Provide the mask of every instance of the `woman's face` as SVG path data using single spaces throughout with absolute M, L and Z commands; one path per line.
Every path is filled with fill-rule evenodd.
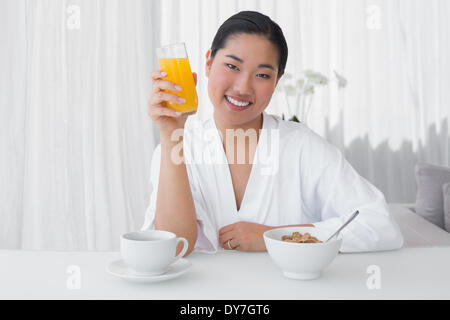
M 217 50 L 215 57 L 211 59 L 211 49 L 206 53 L 206 75 L 208 79 L 208 94 L 214 106 L 215 119 L 220 119 L 221 124 L 227 126 L 237 126 L 246 124 L 258 118 L 268 105 L 278 82 L 278 66 L 279 54 L 277 49 L 271 42 L 261 35 L 247 34 L 239 34 L 228 37 L 225 48 Z

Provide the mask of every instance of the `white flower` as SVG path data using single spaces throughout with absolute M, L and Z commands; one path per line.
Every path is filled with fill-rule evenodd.
M 338 89 L 345 88 L 348 82 L 344 77 L 339 74 L 334 70 L 333 70 L 335 77 L 335 79 L 338 83 Z
M 294 76 L 289 73 L 285 73 L 280 80 L 277 86 L 277 90 L 283 93 L 288 113 L 288 117 L 292 117 L 294 115 L 302 118 L 299 120 L 306 123 L 308 114 L 309 113 L 316 87 L 329 85 L 328 84 L 330 80 L 324 75 L 318 72 L 313 71 L 309 69 L 307 69 Z M 342 76 L 333 70 L 334 72 L 334 76 L 331 80 L 337 82 L 339 90 L 347 85 L 347 80 Z M 294 105 L 292 106 L 292 101 L 295 101 Z
M 312 77 L 317 73 L 309 69 L 306 69 L 305 71 L 304 69 L 302 73 L 304 77 L 308 78 Z
M 301 93 L 305 95 L 314 94 L 314 84 L 310 83 L 306 83 L 301 92 Z
M 288 79 L 289 81 L 292 77 L 292 74 L 288 73 L 285 73 L 281 78 L 277 85 L 276 90 L 276 91 L 281 92 L 286 91 L 287 82 L 289 82 Z
M 302 91 L 305 84 L 305 79 L 301 79 L 297 80 L 296 84 L 298 89 L 301 91 Z
M 296 88 L 294 86 L 289 84 L 290 85 L 286 85 L 284 89 L 285 89 L 285 91 L 288 96 L 292 96 L 296 94 Z
M 318 72 L 315 72 L 311 70 L 304 70 L 303 73 L 304 77 L 308 80 L 307 81 L 316 85 L 321 85 L 323 86 L 328 84 L 328 78 L 324 75 Z

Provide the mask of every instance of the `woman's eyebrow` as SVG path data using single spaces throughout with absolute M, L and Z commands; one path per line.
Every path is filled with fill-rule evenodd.
M 257 68 L 268 68 L 274 71 L 275 71 L 275 69 L 272 65 L 268 64 L 261 64 L 257 66 L 259 67 Z M 245 62 L 240 58 L 237 57 L 233 55 L 227 55 L 225 56 L 233 59 L 241 63 Z

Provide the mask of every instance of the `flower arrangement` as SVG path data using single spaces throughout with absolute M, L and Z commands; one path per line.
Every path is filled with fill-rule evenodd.
M 327 86 L 330 81 L 326 76 L 318 72 L 315 72 L 311 70 L 304 70 L 296 77 L 289 73 L 284 74 L 277 87 L 277 91 L 282 93 L 285 99 L 288 114 L 291 115 L 290 121 L 301 122 L 297 116 L 299 116 L 302 122 L 306 123 L 312 103 L 313 97 L 317 87 Z M 335 71 L 333 71 L 334 75 L 331 81 L 335 81 L 339 89 L 345 88 L 347 84 L 347 80 Z M 291 101 L 294 100 L 295 102 L 293 107 L 291 107 Z M 285 118 L 284 113 L 283 113 L 281 118 Z

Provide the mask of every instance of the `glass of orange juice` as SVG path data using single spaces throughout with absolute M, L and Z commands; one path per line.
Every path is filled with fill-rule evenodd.
M 180 91 L 163 90 L 183 98 L 187 101 L 181 105 L 170 101 L 165 102 L 166 106 L 176 111 L 184 113 L 194 113 L 197 111 L 198 103 L 198 98 L 193 76 L 187 54 L 186 48 L 184 43 L 177 43 L 164 46 L 156 49 L 159 65 L 161 70 L 167 72 L 167 76 L 162 79 L 178 84 L 183 89 Z

